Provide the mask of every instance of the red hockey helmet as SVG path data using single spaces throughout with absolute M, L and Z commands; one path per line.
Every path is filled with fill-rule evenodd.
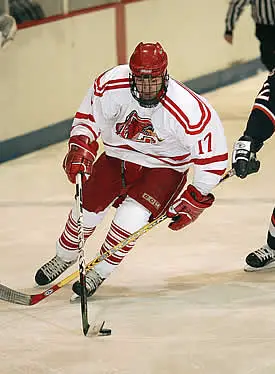
M 130 58 L 129 66 L 131 71 L 130 78 L 131 91 L 134 98 L 139 102 L 141 106 L 148 107 L 156 106 L 165 95 L 167 90 L 168 82 L 169 77 L 167 73 L 168 58 L 160 43 L 141 43 L 138 44 Z

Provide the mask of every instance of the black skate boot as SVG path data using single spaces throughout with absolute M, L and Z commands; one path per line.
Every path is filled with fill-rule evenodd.
M 47 285 L 56 279 L 65 271 L 77 261 L 66 262 L 56 255 L 56 256 L 46 263 L 36 272 L 35 279 L 36 283 L 41 286 Z
M 102 283 L 105 279 L 100 276 L 94 269 L 92 269 L 86 272 L 86 283 L 87 297 L 91 296 L 95 293 L 97 289 Z M 73 285 L 72 288 L 73 292 L 78 296 L 72 295 L 71 301 L 73 301 L 79 296 L 81 296 L 81 288 L 80 281 L 76 281 Z
M 275 250 L 271 249 L 268 245 L 265 245 L 260 248 L 249 254 L 246 258 L 246 264 L 244 270 L 249 272 L 250 271 L 257 271 L 270 268 L 275 267 Z

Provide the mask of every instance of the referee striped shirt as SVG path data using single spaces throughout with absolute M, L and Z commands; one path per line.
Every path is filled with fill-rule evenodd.
M 252 9 L 252 17 L 256 24 L 269 25 L 275 25 L 275 0 L 231 0 L 229 6 L 226 16 L 226 33 L 232 33 L 234 29 L 236 22 L 246 6 L 250 4 Z

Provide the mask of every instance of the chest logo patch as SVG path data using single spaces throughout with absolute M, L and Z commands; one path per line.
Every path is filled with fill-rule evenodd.
M 147 118 L 143 118 L 139 117 L 136 111 L 134 110 L 127 116 L 125 122 L 116 124 L 116 133 L 123 138 L 132 140 L 136 142 L 155 144 L 163 140 L 157 137 L 157 135 L 153 127 L 151 120 Z

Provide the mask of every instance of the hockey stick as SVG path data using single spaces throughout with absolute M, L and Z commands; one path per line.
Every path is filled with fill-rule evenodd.
M 34 305 L 43 300 L 61 288 L 77 278 L 79 275 L 79 271 L 76 271 L 65 278 L 42 293 L 30 295 L 14 290 L 4 285 L 0 284 L 0 299 L 9 302 L 17 304 L 26 305 Z M 123 240 L 115 246 L 103 254 L 98 256 L 88 263 L 86 267 L 86 271 L 91 269 L 97 264 L 104 260 L 112 254 L 124 247 L 133 241 L 137 240 L 140 236 L 144 234 L 163 221 L 168 217 L 164 214 L 159 217 L 153 221 L 147 224 L 127 238 Z M 224 176 L 220 181 L 218 185 L 235 174 L 233 169 L 230 169 Z
M 86 337 L 90 326 L 88 320 L 87 292 L 86 287 L 86 269 L 84 253 L 84 238 L 83 215 L 83 210 L 82 187 L 82 174 L 78 173 L 76 177 L 76 195 L 75 195 L 77 211 L 77 221 L 78 239 L 79 261 L 79 271 L 80 289 L 81 297 L 80 295 L 81 303 L 81 311 L 82 327 L 83 333 Z
M 65 278 L 42 293 L 29 295 L 12 289 L 0 283 L 0 299 L 5 301 L 17 304 L 26 305 L 34 305 L 43 300 L 61 288 L 77 278 L 79 275 L 79 271 L 74 272 Z M 142 235 L 167 218 L 166 214 L 163 215 L 151 222 L 147 224 L 127 238 L 123 240 L 115 246 L 103 254 L 98 256 L 91 261 L 86 265 L 86 271 L 91 269 L 97 264 L 104 260 L 112 254 L 121 249 L 130 243 L 134 241 Z
M 235 169 L 231 168 L 233 169 L 231 169 L 225 173 L 225 174 L 221 179 L 218 184 L 218 185 L 229 178 L 236 175 Z

